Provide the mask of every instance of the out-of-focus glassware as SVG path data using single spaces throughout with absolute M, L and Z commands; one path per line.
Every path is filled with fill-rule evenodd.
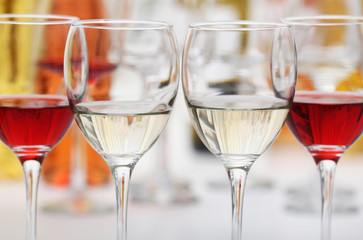
M 53 160 L 47 162 L 43 167 L 42 173 L 46 181 L 52 184 L 59 186 L 68 185 L 74 176 L 75 181 L 80 181 L 84 182 L 83 185 L 97 185 L 107 183 L 111 177 L 107 166 L 102 159 L 86 142 L 83 138 L 77 138 L 78 131 L 77 127 L 73 127 L 66 135 L 57 147 L 49 154 L 48 158 Z M 65 14 L 78 17 L 81 19 L 106 18 L 107 14 L 107 10 L 104 2 L 99 0 L 78 0 L 74 1 L 64 0 L 51 0 L 49 3 L 50 13 L 55 14 Z M 53 67 L 48 67 L 44 70 L 56 77 L 63 78 L 63 53 L 58 52 L 54 52 L 52 56 L 49 60 Z M 73 148 L 73 146 L 80 143 L 81 148 Z M 53 43 L 58 44 L 56 39 L 54 36 Z M 92 165 L 98 166 L 93 168 Z M 76 175 L 78 174 L 82 174 L 82 176 Z M 73 171 L 75 175 L 71 174 Z M 76 172 L 83 171 L 80 173 Z M 76 180 L 78 178 L 83 178 Z
M 113 207 L 93 199 L 90 195 L 90 187 L 108 184 L 112 177 L 109 168 L 102 158 L 87 142 L 81 135 L 79 129 L 74 125 L 66 136 L 48 157 L 53 160 L 47 162 L 43 168 L 43 176 L 46 181 L 56 186 L 68 186 L 67 196 L 63 199 L 56 200 L 45 205 L 44 208 L 46 211 L 78 213 L 84 213 L 108 211 Z M 79 17 L 81 19 L 93 19 L 112 18 L 117 12 L 122 19 L 132 12 L 128 7 L 129 1 L 127 0 L 114 2 L 98 0 L 51 0 L 49 10 L 53 14 L 65 14 Z M 63 55 L 57 55 L 51 60 L 54 64 L 54 74 L 62 77 L 64 76 L 58 74 L 63 72 Z M 108 73 L 112 72 L 112 67 L 106 70 L 92 78 L 109 78 Z M 105 88 L 103 91 L 95 92 L 100 97 L 111 89 Z M 94 41 L 104 41 L 97 36 L 93 36 Z
M 154 161 L 147 162 L 158 162 L 153 164 L 149 164 L 144 161 L 140 164 L 140 169 L 147 169 L 147 173 L 134 177 L 133 182 L 130 188 L 130 196 L 133 201 L 138 202 L 150 202 L 158 204 L 185 204 L 194 203 L 197 199 L 191 180 L 183 169 L 186 169 L 192 165 L 191 158 L 186 157 L 193 149 L 189 148 L 188 141 L 185 132 L 191 130 L 188 117 L 186 112 L 181 94 L 178 94 L 171 118 L 168 124 L 155 145 L 144 157 Z M 153 20 L 155 19 L 172 23 L 175 28 L 175 35 L 179 43 L 184 41 L 188 23 L 189 22 L 202 19 L 211 0 L 122 0 L 123 4 L 128 6 L 130 10 L 128 16 L 133 19 Z M 183 46 L 179 45 L 179 52 Z M 115 17 L 121 17 L 116 13 Z M 186 130 L 183 125 L 187 125 Z M 121 10 L 118 14 L 122 14 Z

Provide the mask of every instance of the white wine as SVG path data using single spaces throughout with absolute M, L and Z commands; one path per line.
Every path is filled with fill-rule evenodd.
M 283 125 L 289 110 L 287 101 L 272 97 L 252 96 L 216 96 L 214 97 L 205 97 L 202 101 L 198 100 L 190 100 L 189 107 L 189 111 L 192 116 L 194 126 L 198 134 L 202 141 L 210 151 L 223 161 L 229 161 L 233 164 L 243 160 L 249 161 L 253 161 L 264 152 L 277 136 Z
M 167 122 L 171 107 L 165 104 L 152 102 L 130 102 L 108 101 L 100 102 L 78 103 L 75 108 L 76 112 L 75 116 L 78 124 L 86 139 L 95 150 L 104 157 L 107 163 L 114 165 L 125 164 L 121 161 L 127 161 L 127 159 L 134 161 L 141 157 L 143 153 L 151 147 L 161 133 Z

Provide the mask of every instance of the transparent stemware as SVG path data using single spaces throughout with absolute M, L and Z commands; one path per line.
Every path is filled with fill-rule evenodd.
M 26 186 L 26 206 L 27 210 L 26 233 L 26 240 L 36 240 L 36 232 L 37 191 L 41 166 L 46 156 L 67 131 L 73 119 L 65 93 L 64 83 L 61 79 L 53 76 L 39 66 L 39 62 L 53 54 L 64 53 L 67 36 L 72 22 L 78 21 L 75 17 L 56 15 L 5 14 L 1 14 L 0 19 L 0 46 L 2 50 L 0 72 L 1 83 L 0 94 L 0 138 L 16 155 L 22 163 Z
M 126 240 L 126 230 L 128 191 L 131 174 L 136 164 L 143 155 L 155 142 L 163 130 L 167 122 L 175 100 L 178 84 L 178 53 L 172 25 L 166 23 L 145 21 L 117 20 L 97 19 L 99 20 L 83 20 L 72 25 L 67 42 L 64 64 L 66 86 L 68 98 L 77 123 L 87 141 L 104 159 L 110 168 L 115 181 L 117 205 L 117 240 Z M 95 63 L 100 63 L 108 68 L 112 67 L 114 71 L 106 76 L 95 79 L 93 84 L 88 84 L 92 77 L 106 69 L 100 68 L 95 68 Z
M 246 21 L 234 22 L 203 23 L 190 25 L 184 47 L 182 66 L 182 80 L 185 99 L 195 130 L 206 147 L 224 164 L 230 180 L 232 193 L 232 240 L 242 240 L 242 221 L 243 199 L 247 176 L 253 163 L 269 146 L 275 139 L 283 126 L 293 98 L 295 88 L 297 60 L 294 41 L 289 26 L 285 24 L 266 23 Z
M 315 161 L 320 174 L 321 194 L 321 240 L 331 240 L 331 227 L 332 207 L 333 185 L 336 166 L 340 158 L 345 152 L 361 135 L 363 128 L 363 121 L 361 117 L 363 105 L 363 98 L 362 89 L 363 83 L 361 74 L 363 45 L 362 36 L 363 18 L 344 15 L 322 15 L 306 17 L 292 17 L 281 20 L 291 25 L 295 37 L 299 62 L 296 95 L 287 122 L 289 129 L 297 139 L 309 152 Z

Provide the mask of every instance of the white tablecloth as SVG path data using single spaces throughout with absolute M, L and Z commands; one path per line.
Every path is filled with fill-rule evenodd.
M 153 239 L 158 240 L 199 240 L 204 239 L 213 240 L 230 239 L 231 209 L 230 192 L 228 186 L 228 179 L 222 165 L 210 155 L 196 154 L 194 159 L 189 161 L 189 171 L 178 175 L 179 179 L 189 180 L 198 201 L 188 204 L 162 204 L 130 201 L 129 205 L 128 228 L 128 239 L 133 240 Z M 300 188 L 309 183 L 309 179 L 317 173 L 312 160 L 301 160 L 309 156 L 302 149 L 288 148 L 272 148 L 256 162 L 250 173 L 247 185 L 244 207 L 243 237 L 247 240 L 263 240 L 267 239 L 280 240 L 316 240 L 320 239 L 320 211 L 310 211 L 300 212 L 288 210 L 287 206 L 290 200 L 286 191 L 290 188 Z M 115 208 L 108 212 L 87 214 L 52 213 L 42 210 L 46 204 L 65 197 L 69 190 L 52 187 L 41 180 L 39 189 L 38 206 L 38 240 L 47 240 L 84 239 L 91 240 L 96 239 L 111 240 L 115 239 L 116 219 L 116 212 Z M 332 240 L 348 239 L 353 240 L 363 240 L 363 201 L 362 194 L 363 186 L 362 181 L 363 161 L 360 155 L 354 155 L 342 159 L 337 168 L 335 189 L 351 190 L 354 194 L 338 201 L 357 207 L 358 211 L 335 211 L 333 216 L 332 229 Z M 9 240 L 25 239 L 25 189 L 23 181 L 0 181 L 0 239 Z M 109 206 L 115 206 L 115 196 L 112 182 L 107 185 L 88 189 L 89 195 L 100 203 Z M 140 183 L 148 169 L 141 163 L 135 170 L 131 185 Z M 318 195 L 318 182 L 312 182 L 311 191 Z

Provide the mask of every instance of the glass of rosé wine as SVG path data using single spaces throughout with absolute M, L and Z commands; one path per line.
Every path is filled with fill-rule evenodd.
M 232 196 L 232 240 L 242 240 L 242 216 L 244 191 L 248 174 L 253 164 L 266 149 L 273 143 L 283 126 L 293 99 L 295 89 L 297 60 L 294 42 L 290 27 L 286 24 L 240 21 L 238 22 L 223 22 L 194 24 L 190 26 L 185 43 L 182 64 L 182 80 L 185 99 L 194 128 L 205 146 L 224 164 L 230 180 Z
M 49 72 L 38 66 L 38 61 L 60 51 L 64 53 L 68 32 L 72 23 L 78 19 L 70 16 L 50 15 L 4 14 L 0 14 L 0 47 L 1 51 L 0 82 L 0 138 L 17 156 L 23 167 L 26 185 L 26 201 L 27 211 L 26 240 L 36 240 L 36 226 L 37 192 L 40 170 L 43 161 L 49 152 L 62 138 L 73 121 L 73 116 L 66 95 L 65 86 L 62 78 L 55 77 Z M 57 36 L 57 48 L 47 40 Z
M 296 42 L 298 57 L 298 72 L 296 92 L 290 112 L 287 119 L 287 124 L 290 130 L 299 142 L 309 151 L 317 166 L 320 176 L 322 198 L 321 219 L 321 240 L 331 240 L 332 199 L 334 176 L 337 163 L 346 150 L 359 138 L 363 130 L 363 80 L 362 76 L 363 58 L 363 17 L 327 15 L 304 17 L 292 17 L 281 20 L 291 25 Z
M 159 22 L 102 19 L 94 20 L 81 20 L 72 25 L 67 42 L 64 63 L 65 76 L 67 95 L 78 126 L 88 142 L 104 159 L 110 168 L 113 176 L 116 190 L 117 216 L 117 228 L 116 235 L 118 240 L 126 240 L 128 191 L 131 174 L 135 166 L 146 151 L 148 151 L 158 138 L 166 125 L 175 100 L 178 85 L 179 67 L 178 51 L 172 26 L 167 23 Z M 93 84 L 88 84 L 88 81 L 93 81 L 92 71 L 94 66 L 104 62 L 103 66 L 112 66 L 113 70 L 107 77 L 100 78 Z M 97 36 L 104 41 L 95 41 L 94 36 Z

